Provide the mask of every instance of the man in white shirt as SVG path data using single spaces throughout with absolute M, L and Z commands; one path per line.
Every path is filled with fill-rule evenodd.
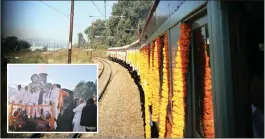
M 59 89 L 58 89 L 56 84 L 53 85 L 52 94 L 51 101 L 53 106 L 54 114 L 55 119 L 57 120 L 58 116 L 58 111 L 57 107 L 58 107 L 59 93 Z
M 25 104 L 23 105 L 27 104 L 28 95 L 29 93 L 28 86 L 27 86 L 23 89 L 25 89 L 23 93 L 22 100 L 22 104 Z
M 51 103 L 51 89 L 52 85 L 48 84 L 50 85 L 47 85 L 45 94 L 43 96 L 43 103 L 41 104 L 46 105 L 50 105 Z M 43 107 L 43 115 L 46 119 L 49 113 L 50 115 L 51 113 L 51 107 Z
M 75 115 L 73 119 L 73 123 L 74 127 L 73 132 L 86 132 L 86 131 L 85 127 L 80 125 L 81 118 L 83 107 L 87 105 L 86 104 L 84 100 L 85 99 L 80 99 L 80 105 L 79 105 L 72 111 L 76 114 Z
M 18 88 L 16 89 L 18 89 L 15 94 L 15 96 L 13 102 L 15 104 L 22 104 L 23 94 L 24 94 L 22 90 L 21 85 L 18 85 Z M 14 108 L 13 113 L 19 110 L 19 108 L 22 108 L 19 106 L 14 105 L 13 108 Z
M 28 92 L 28 87 L 27 85 L 24 89 L 22 97 L 22 103 L 20 104 L 27 105 L 28 98 L 29 90 Z M 26 107 L 23 107 L 22 110 L 23 114 L 27 115 L 26 114 L 26 109 L 27 111 Z
M 33 92 L 35 92 L 35 88 L 31 88 L 28 90 L 30 90 L 27 96 L 27 107 L 28 105 L 27 109 L 27 113 L 28 117 L 34 118 L 33 117 L 35 116 L 35 112 L 36 112 L 34 107 L 33 106 L 31 110 L 31 106 L 36 105 L 36 94 Z
M 36 106 L 35 109 L 36 118 L 40 118 L 40 108 L 38 105 L 37 107 L 40 93 L 40 89 L 41 88 L 37 87 L 34 92 L 34 102 Z

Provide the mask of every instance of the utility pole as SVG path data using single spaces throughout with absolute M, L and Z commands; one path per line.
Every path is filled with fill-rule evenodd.
M 55 50 L 55 40 L 54 42 L 54 52 Z
M 70 26 L 69 41 L 68 56 L 68 64 L 71 64 L 71 60 L 72 48 L 72 42 L 73 28 L 73 23 L 74 9 L 74 0 L 71 0 L 71 7 L 70 22 Z

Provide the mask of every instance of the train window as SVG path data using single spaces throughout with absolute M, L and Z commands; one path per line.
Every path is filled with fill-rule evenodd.
M 180 26 L 180 24 L 179 24 L 173 27 L 169 30 L 169 45 L 171 45 L 170 48 L 171 48 L 172 58 L 173 61 L 171 62 L 173 62 L 172 65 L 173 63 L 172 67 L 174 64 L 173 64 L 175 61 L 174 60 L 176 56 L 177 43 L 175 43 L 179 40 L 180 34 L 180 30 L 179 32 Z
M 205 82 L 204 78 L 205 74 L 205 65 L 206 67 L 205 60 L 205 55 L 206 53 L 208 58 L 209 56 L 209 46 L 210 48 L 207 25 L 198 28 L 192 31 L 193 45 L 193 50 L 194 72 L 194 78 L 193 76 L 194 84 L 194 104 L 194 111 L 195 117 L 194 115 L 195 128 L 197 132 L 201 137 L 205 137 L 204 135 L 203 128 L 204 108 L 206 108 L 202 105 L 205 104 L 204 99 L 204 94 Z M 210 68 L 210 60 L 206 61 L 208 62 Z

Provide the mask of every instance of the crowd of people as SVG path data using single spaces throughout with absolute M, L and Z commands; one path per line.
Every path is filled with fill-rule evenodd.
M 27 86 L 23 88 L 18 84 L 14 97 L 11 101 L 14 105 L 13 106 L 13 110 L 12 116 L 16 116 L 19 114 L 23 113 L 30 119 L 34 119 L 47 120 L 54 116 L 54 123 L 53 127 L 55 131 L 57 127 L 57 120 L 63 106 L 64 97 L 69 95 L 68 93 L 62 90 L 60 84 L 52 84 L 48 83 L 43 87 L 33 87 Z M 80 99 L 77 107 L 73 109 L 74 114 L 75 113 L 74 117 L 72 121 L 73 127 L 73 132 L 77 132 L 96 131 L 97 123 L 97 112 L 96 101 L 95 97 L 88 99 L 85 103 L 85 99 Z M 51 126 L 51 122 L 45 126 L 49 127 Z M 29 107 L 34 106 L 36 107 Z
M 72 122 L 73 122 L 73 132 L 80 132 L 93 131 L 97 131 L 97 114 L 96 99 L 91 98 L 86 101 L 86 104 L 84 99 L 80 99 L 79 104 L 73 111 L 75 114 L 75 115 Z
M 17 90 L 15 93 L 14 98 L 11 100 L 13 104 L 15 104 L 13 107 L 13 115 L 16 116 L 20 113 L 25 113 L 28 118 L 33 119 L 50 119 L 52 115 L 54 118 L 54 128 L 55 130 L 57 126 L 56 121 L 60 112 L 60 110 L 63 105 L 63 98 L 64 96 L 68 96 L 68 93 L 62 90 L 60 85 L 56 84 L 53 85 L 49 83 L 42 88 L 43 87 L 35 87 L 29 88 L 31 87 L 27 86 L 23 89 L 22 89 L 21 85 L 18 85 Z M 35 107 L 29 107 L 31 106 L 37 106 Z

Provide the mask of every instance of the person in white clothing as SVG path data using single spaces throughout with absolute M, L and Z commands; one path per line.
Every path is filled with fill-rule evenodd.
M 43 103 L 41 104 L 46 105 L 51 105 L 51 87 L 53 86 L 49 85 L 48 85 L 46 89 L 46 91 L 44 95 L 43 96 Z M 46 119 L 48 115 L 51 114 L 51 107 L 43 107 L 43 115 Z
M 23 94 L 24 94 L 22 90 L 21 85 L 18 85 L 18 88 L 16 89 L 18 89 L 15 94 L 15 96 L 13 102 L 15 104 L 22 104 Z M 21 108 L 20 106 L 13 105 L 15 106 L 13 106 L 14 110 L 13 108 L 13 114 Z
M 28 96 L 29 92 L 28 87 L 27 85 L 24 89 L 25 89 L 23 93 L 22 100 L 22 104 L 25 104 L 23 105 L 27 104 Z
M 59 101 L 58 103 L 59 97 L 59 89 L 58 89 L 56 84 L 53 85 L 52 94 L 51 101 L 53 106 L 54 114 L 55 119 L 57 120 L 58 116 L 58 108 L 57 110 L 58 105 Z
M 22 102 L 21 100 L 22 104 L 21 102 L 22 105 L 27 105 L 28 98 L 29 92 L 28 91 L 28 87 L 27 85 L 24 89 L 22 97 Z M 26 114 L 27 109 L 28 108 L 24 107 L 22 109 L 23 114 Z
M 36 105 L 38 105 L 39 96 L 40 92 L 40 88 L 35 88 L 34 95 L 34 102 L 36 106 L 35 109 L 36 118 L 39 118 L 40 116 L 40 107 Z
M 29 118 L 31 117 L 32 119 L 35 115 L 35 111 L 34 106 L 31 111 L 31 106 L 36 105 L 36 99 L 35 101 L 36 96 L 34 92 L 35 90 L 35 88 L 30 88 L 30 90 L 27 96 L 27 107 L 28 105 L 27 110 L 27 114 Z
M 86 131 L 85 127 L 80 125 L 81 118 L 83 107 L 87 106 L 86 105 L 85 101 L 83 100 L 85 99 L 80 99 L 80 105 L 77 106 L 73 111 L 75 114 L 72 122 L 73 122 L 74 127 L 73 132 L 86 132 Z

